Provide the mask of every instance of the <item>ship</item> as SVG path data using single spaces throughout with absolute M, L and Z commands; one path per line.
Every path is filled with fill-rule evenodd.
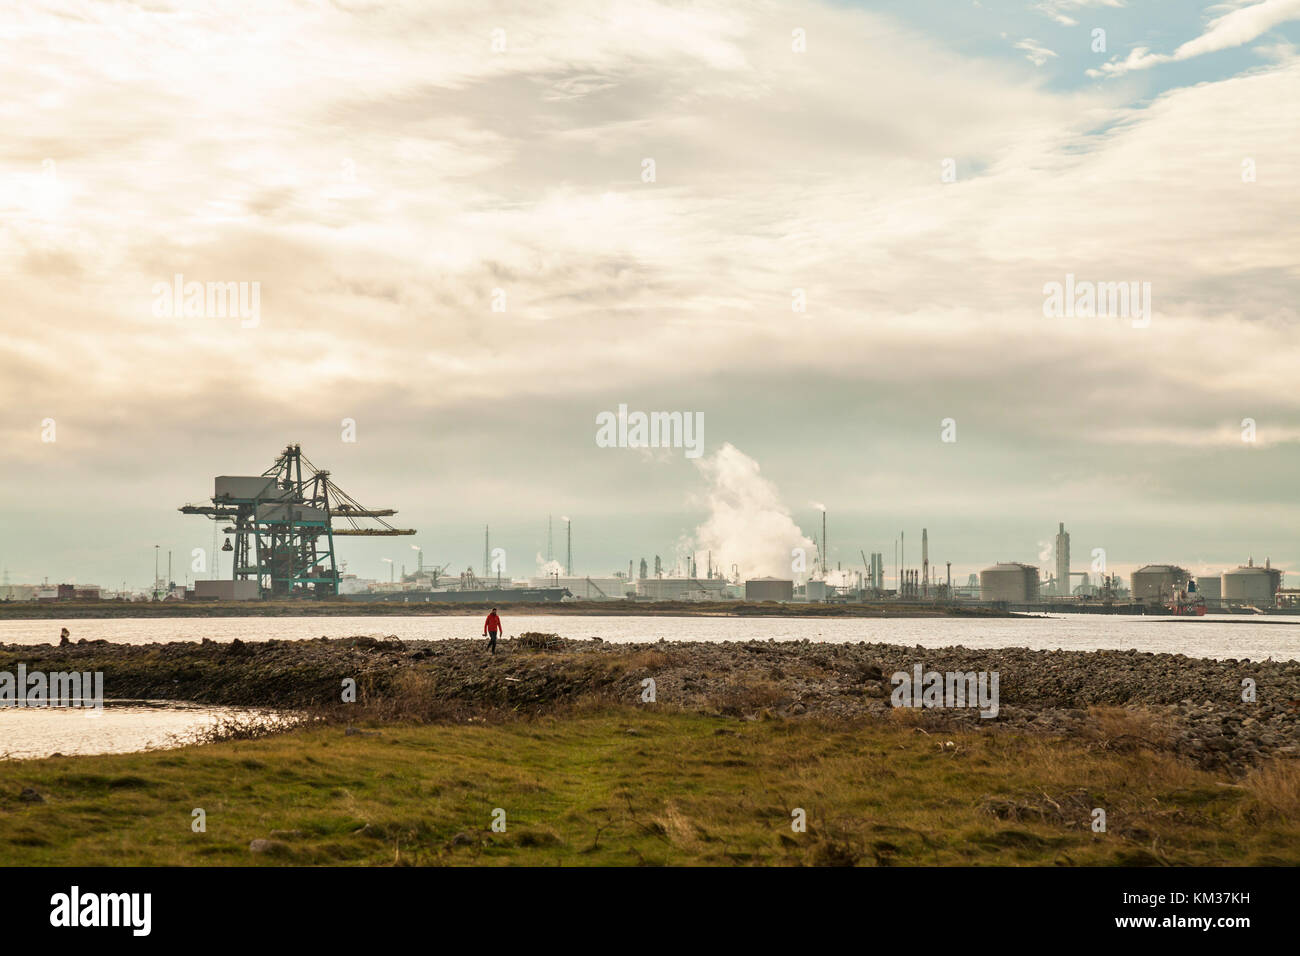
M 1185 589 L 1179 589 L 1176 584 L 1171 590 L 1171 595 L 1164 603 L 1164 607 L 1175 616 L 1204 616 L 1207 612 L 1207 607 L 1204 599 L 1197 590 L 1195 579 L 1189 579 Z

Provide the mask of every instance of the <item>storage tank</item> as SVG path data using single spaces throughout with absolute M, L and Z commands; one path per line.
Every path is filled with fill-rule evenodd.
M 1131 578 L 1131 592 L 1134 601 L 1146 604 L 1159 604 L 1169 599 L 1173 590 L 1185 588 L 1190 574 L 1184 569 L 1174 565 L 1158 564 L 1145 566 L 1133 572 Z
M 1222 575 L 1222 600 L 1228 604 L 1247 604 L 1259 607 L 1272 607 L 1281 584 L 1281 571 L 1272 568 L 1268 560 L 1263 567 L 1253 565 L 1253 559 L 1245 566 L 1241 566 Z
M 981 600 L 992 601 L 1020 604 L 1039 602 L 1039 571 L 1037 567 L 1019 563 L 1011 563 L 999 563 L 984 569 L 980 573 Z
M 1204 576 L 1195 578 L 1198 591 L 1209 606 L 1214 607 L 1218 606 L 1222 598 L 1221 583 L 1221 576 Z
M 794 581 L 787 579 L 780 579 L 770 576 L 746 580 L 744 593 L 746 601 L 765 601 L 788 602 L 793 600 Z

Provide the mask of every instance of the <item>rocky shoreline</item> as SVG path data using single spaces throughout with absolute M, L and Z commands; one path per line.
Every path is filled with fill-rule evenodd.
M 492 658 L 481 641 L 400 641 L 391 637 L 300 641 L 171 643 L 136 645 L 85 642 L 66 645 L 0 645 L 0 670 L 13 672 L 20 661 L 30 671 L 103 671 L 106 696 L 339 712 L 342 682 L 355 680 L 360 716 L 400 719 L 467 719 L 476 715 L 562 712 L 565 707 L 592 701 L 642 706 L 643 680 L 654 679 L 656 705 L 720 713 L 743 719 L 904 719 L 926 734 L 960 729 L 990 733 L 1011 731 L 1083 737 L 1105 748 L 1144 747 L 1178 753 L 1203 768 L 1240 773 L 1268 758 L 1300 758 L 1300 662 L 1203 659 L 1132 651 L 1038 651 L 1016 648 L 986 650 L 801 642 L 667 642 L 628 644 L 564 640 L 505 640 Z M 981 718 L 976 709 L 903 709 L 892 706 L 890 675 L 918 666 L 928 672 L 998 672 L 1000 710 L 994 719 Z M 1243 701 L 1243 680 L 1254 680 L 1256 701 Z

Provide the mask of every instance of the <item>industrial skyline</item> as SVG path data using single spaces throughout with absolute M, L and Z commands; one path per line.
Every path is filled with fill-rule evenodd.
M 951 559 L 935 563 L 947 565 L 944 577 L 931 576 L 928 527 L 921 528 L 921 561 L 907 561 L 905 528 L 894 534 L 894 565 L 886 564 L 883 552 L 857 550 L 858 560 L 840 558 L 835 550 L 827 551 L 829 510 L 818 503 L 816 513 L 821 537 L 814 539 L 811 553 L 791 563 L 791 573 L 772 576 L 796 581 L 828 581 L 846 588 L 854 584 L 924 598 L 937 596 L 946 582 L 962 588 L 961 581 L 1001 567 L 1034 569 L 1034 586 L 1045 597 L 1068 597 L 1074 593 L 1076 578 L 1095 588 L 1109 576 L 1124 581 L 1136 571 L 1171 566 L 1182 579 L 1237 574 L 1255 565 L 1254 554 L 1217 565 L 1202 562 L 1192 570 L 1145 560 L 1113 563 L 1104 549 L 1092 549 L 1087 567 L 1077 569 L 1070 564 L 1070 534 L 1060 521 L 1051 552 L 1038 553 L 1038 561 L 988 557 L 958 568 L 954 578 Z M 707 563 L 706 579 L 715 575 L 714 553 L 686 548 L 682 540 L 653 554 L 653 573 L 644 548 L 630 547 L 625 576 L 617 560 L 611 567 L 573 568 L 573 518 L 564 515 L 566 561 L 552 558 L 553 516 L 548 515 L 544 535 L 531 565 L 527 563 L 528 546 L 521 550 L 526 563 L 510 569 L 509 548 L 492 545 L 491 525 L 483 525 L 481 579 L 488 583 L 590 578 L 697 578 L 700 554 Z M 123 591 L 142 591 L 168 579 L 182 585 L 230 579 L 233 561 L 250 552 L 247 542 L 232 550 L 228 527 L 221 531 L 220 508 L 186 505 L 181 512 L 219 518 L 214 542 L 225 538 L 225 548 L 196 546 L 183 554 L 157 544 L 150 549 L 155 568 L 147 586 L 123 577 L 120 583 Z M 350 524 L 336 535 L 420 535 L 417 529 L 395 530 L 383 518 L 396 513 L 392 510 L 370 512 L 326 479 Z M 417 562 L 409 568 L 404 560 L 383 556 L 371 573 L 350 563 L 346 554 L 337 555 L 338 574 L 380 583 L 384 570 L 391 582 L 425 568 L 427 546 L 417 541 L 409 546 L 417 552 Z M 0 588 L 15 585 L 92 583 L 74 577 L 44 574 L 39 581 L 15 579 L 6 563 L 0 562 Z M 474 572 L 474 561 L 441 554 L 428 565 L 449 577 Z M 750 578 L 769 576 L 740 571 L 741 562 L 729 562 L 719 554 L 716 577 L 738 583 Z M 217 478 L 214 505 L 232 502 L 230 491 L 253 478 Z M 287 473 L 287 461 L 302 453 L 290 445 L 275 464 L 279 475 Z M 357 518 L 377 518 L 382 529 L 370 532 L 357 525 Z M 204 571 L 191 573 L 185 563 L 199 550 Z M 1266 557 L 1262 562 L 1280 577 L 1287 570 Z M 93 582 L 112 592 L 119 588 L 112 578 Z M 162 576 L 158 562 L 165 553 L 167 577 Z

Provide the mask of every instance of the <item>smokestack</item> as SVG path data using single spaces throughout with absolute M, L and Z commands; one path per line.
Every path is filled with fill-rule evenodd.
M 827 567 L 826 563 L 828 558 L 826 530 L 826 511 L 823 507 L 822 551 L 823 549 L 822 564 L 823 579 L 826 577 Z
M 928 530 L 923 527 L 922 538 L 922 572 L 923 594 L 928 597 L 929 573 L 928 550 Z

